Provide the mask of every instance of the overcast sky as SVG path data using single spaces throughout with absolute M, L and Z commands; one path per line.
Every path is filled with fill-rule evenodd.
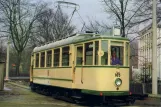
M 86 23 L 87 25 L 88 23 L 88 17 L 92 20 L 99 20 L 100 22 L 103 21 L 107 21 L 107 17 L 106 19 L 107 16 L 103 9 L 103 4 L 102 6 L 101 0 L 64 0 L 67 2 L 72 2 L 78 4 L 80 7 L 78 11 L 81 16 Z M 83 25 L 82 22 L 82 21 L 77 13 L 75 13 L 72 22 L 73 20 L 73 23 L 77 26 L 78 26 L 79 31 Z M 73 9 L 67 8 L 64 7 L 63 9 L 68 11 L 69 16 L 71 17 L 71 16 Z M 53 5 L 50 5 L 54 7 L 54 2 L 58 1 L 56 0 L 43 0 L 46 2 L 51 2 L 49 3 Z

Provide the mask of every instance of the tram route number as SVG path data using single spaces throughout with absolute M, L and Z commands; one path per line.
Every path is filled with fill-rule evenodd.
M 115 75 L 115 77 L 120 77 L 121 76 L 120 72 L 116 72 Z

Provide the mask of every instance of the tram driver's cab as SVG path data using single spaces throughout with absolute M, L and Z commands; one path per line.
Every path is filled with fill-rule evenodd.
M 123 65 L 123 47 L 119 46 L 111 46 L 111 65 Z

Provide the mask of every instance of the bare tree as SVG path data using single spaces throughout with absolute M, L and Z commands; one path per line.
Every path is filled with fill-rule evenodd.
M 83 30 L 84 31 L 91 31 L 97 33 L 103 33 L 109 31 L 112 27 L 112 26 L 105 23 L 97 20 L 93 20 L 89 18 L 88 17 L 88 22 L 90 22 L 86 25 L 85 26 Z
M 1 61 L 5 62 L 6 54 L 6 46 L 4 44 L 5 40 L 4 39 L 0 39 L 0 61 Z
M 53 10 L 49 8 L 46 8 L 37 19 L 36 22 L 37 22 L 36 27 L 36 31 L 34 32 L 37 32 L 32 34 L 36 36 L 32 36 L 31 41 L 36 41 L 34 45 L 38 44 L 42 44 L 48 42 L 58 40 L 70 35 L 71 34 L 74 32 L 75 28 L 75 26 L 71 25 L 71 22 L 70 24 L 68 16 L 64 13 L 63 13 L 61 9 L 60 9 L 56 11 Z
M 134 24 L 137 22 L 133 23 L 133 19 L 137 19 L 136 14 L 137 16 L 139 11 L 140 13 L 140 10 L 146 6 L 147 2 L 150 2 L 147 0 L 142 0 L 138 3 L 136 4 L 135 0 L 103 0 L 103 2 L 105 5 L 105 10 L 108 14 L 109 12 L 111 16 L 111 18 L 116 19 L 116 21 L 119 21 L 121 28 L 121 33 L 122 37 L 126 37 L 126 31 L 129 26 L 131 28 L 132 26 L 133 28 L 132 23 Z M 142 21 L 146 19 L 145 18 L 143 19 L 142 20 Z
M 1 23 L 2 22 L 4 26 L 5 24 L 6 29 L 5 29 L 7 33 L 9 33 L 11 39 L 15 49 L 17 53 L 17 63 L 16 67 L 17 75 L 19 75 L 19 67 L 21 60 L 22 53 L 27 44 L 30 37 L 31 31 L 34 23 L 37 18 L 41 12 L 44 7 L 44 5 L 41 5 L 41 6 L 30 3 L 30 1 L 26 0 L 0 0 L 0 10 L 3 16 L 1 19 L 2 19 Z

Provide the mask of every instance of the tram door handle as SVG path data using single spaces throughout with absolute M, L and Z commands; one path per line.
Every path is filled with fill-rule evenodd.
M 81 69 L 81 82 L 83 85 L 83 66 Z

